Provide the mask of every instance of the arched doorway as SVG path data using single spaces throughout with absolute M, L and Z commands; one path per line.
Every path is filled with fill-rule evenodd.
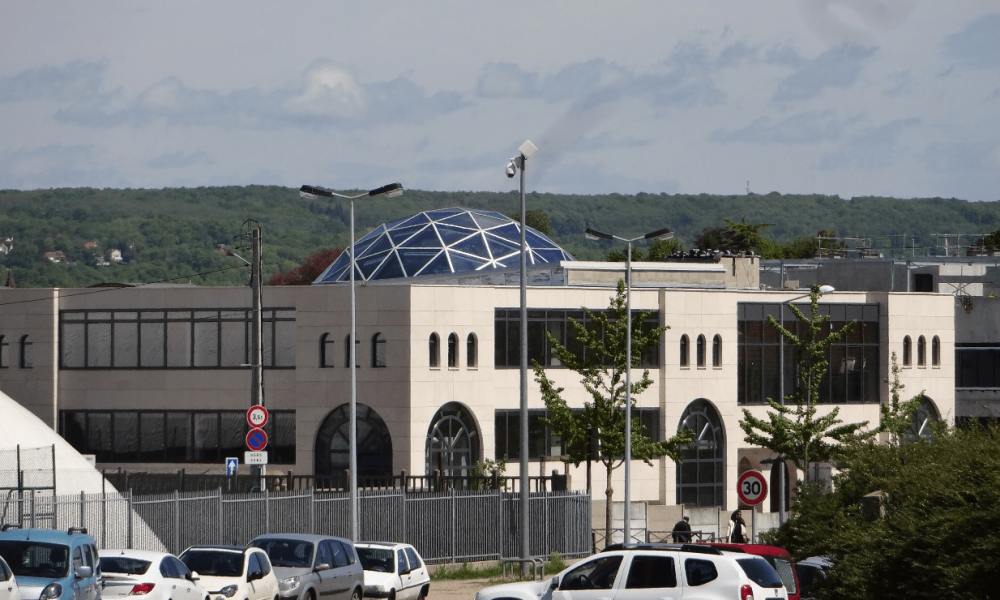
M 676 467 L 676 502 L 688 506 L 722 506 L 726 503 L 723 489 L 724 477 L 725 434 L 719 414 L 711 402 L 705 399 L 697 399 L 689 404 L 682 414 L 678 430 L 691 430 L 695 433 L 692 443 L 681 448 L 683 462 Z
M 441 475 L 460 476 L 468 475 L 481 457 L 481 439 L 476 421 L 471 411 L 460 402 L 449 402 L 441 407 L 432 418 L 428 431 L 425 448 L 426 472 L 430 474 L 440 470 Z
M 392 442 L 390 433 L 383 419 L 372 407 L 362 403 L 357 403 L 357 441 L 358 481 L 383 480 L 392 476 L 393 471 L 392 458 Z M 325 418 L 318 431 L 316 438 L 314 457 L 314 473 L 316 477 L 328 478 L 336 485 L 346 481 L 346 472 L 349 467 L 349 404 L 343 404 L 335 409 Z
M 922 396 L 919 406 L 911 418 L 911 426 L 905 434 L 905 441 L 910 442 L 919 440 L 933 442 L 933 424 L 940 420 L 939 414 L 932 400 L 926 396 Z

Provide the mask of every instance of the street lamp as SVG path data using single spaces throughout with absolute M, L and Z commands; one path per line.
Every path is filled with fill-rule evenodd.
M 631 479 L 630 466 L 632 454 L 631 449 L 631 381 L 632 357 L 631 353 L 632 339 L 632 318 L 630 304 L 631 282 L 631 254 L 632 242 L 642 239 L 655 239 L 666 240 L 674 238 L 674 232 L 669 228 L 661 229 L 639 237 L 629 239 L 598 231 L 588 228 L 585 232 L 585 237 L 590 240 L 610 240 L 617 239 L 627 243 L 626 267 L 626 302 L 627 324 L 626 355 L 626 383 L 625 434 L 624 464 L 625 468 L 624 477 L 624 514 L 623 543 L 630 544 L 630 487 Z
M 527 392 L 528 384 L 527 369 L 528 365 L 526 281 L 526 258 L 527 250 L 526 239 L 525 172 L 526 162 L 537 152 L 537 148 L 530 140 L 526 140 L 518 149 L 519 155 L 510 159 L 505 172 L 508 178 L 513 178 L 520 169 L 520 350 L 520 477 L 519 481 L 520 489 L 519 495 L 520 505 L 520 544 L 521 572 L 522 576 L 527 575 L 528 567 L 527 562 L 530 556 L 529 532 L 530 522 L 529 502 L 530 498 L 529 482 L 528 439 L 528 405 Z
M 781 457 L 779 464 L 779 524 L 784 524 L 786 515 L 786 469 L 785 458 Z M 785 355 L 784 336 L 779 336 L 779 387 L 780 405 L 785 406 L 785 376 L 784 361 Z M 818 288 L 819 296 L 821 296 L 835 292 L 835 287 L 828 285 L 823 285 Z M 790 305 L 794 302 L 803 298 L 812 296 L 809 292 L 784 301 L 784 304 Z M 784 326 L 784 309 L 780 314 L 782 322 L 782 326 Z
M 356 266 L 354 200 L 361 197 L 395 197 L 403 194 L 403 186 L 399 183 L 393 183 L 356 195 L 344 195 L 322 187 L 303 185 L 300 189 L 300 196 L 307 199 L 316 199 L 320 197 L 350 199 L 350 267 L 351 327 L 349 356 L 351 377 L 351 390 L 349 410 L 349 493 L 350 515 L 350 539 L 355 542 L 359 541 L 358 481 L 357 468 L 357 398 L 356 347 L 357 343 L 355 273 Z

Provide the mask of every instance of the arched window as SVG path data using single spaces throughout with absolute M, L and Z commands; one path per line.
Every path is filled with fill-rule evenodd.
M 374 368 L 382 368 L 386 367 L 386 339 L 379 331 L 373 335 L 371 342 L 371 366 Z
M 697 339 L 696 355 L 697 367 L 702 368 L 706 366 L 706 339 L 704 335 L 699 335 Z
M 932 358 L 932 366 L 940 366 L 941 352 L 940 345 L 940 340 L 938 336 L 934 336 L 932 339 L 932 352 L 931 350 Z
M 689 404 L 682 414 L 678 431 L 689 430 L 693 431 L 695 437 L 689 445 L 680 448 L 683 462 L 676 466 L 676 503 L 688 506 L 718 506 L 726 504 L 723 486 L 725 448 L 725 438 L 721 419 L 715 407 L 706 399 L 697 399 Z
M 716 334 L 713 339 L 712 360 L 713 367 L 720 367 L 722 358 L 722 339 L 720 335 Z
M 458 364 L 458 350 L 459 340 L 457 334 L 451 333 L 448 338 L 448 368 L 457 368 Z
M 320 368 L 332 368 L 335 366 L 334 353 L 334 348 L 335 342 L 332 335 L 329 333 L 325 333 L 321 335 L 319 342 L 319 364 Z
M 467 338 L 467 368 L 477 368 L 478 364 L 477 347 L 477 339 L 474 333 L 470 333 Z
M 689 367 L 689 339 L 687 335 L 683 334 L 680 339 L 679 352 L 680 352 L 679 365 L 682 367 Z
M 440 471 L 442 475 L 467 475 L 474 469 L 481 456 L 481 441 L 476 422 L 471 411 L 459 402 L 449 402 L 440 408 L 433 417 L 429 428 L 425 446 L 425 454 L 426 474 Z
M 28 335 L 23 335 L 20 339 L 20 368 L 28 369 L 33 367 L 33 343 L 28 339 Z
M 921 367 L 926 366 L 926 342 L 925 337 L 922 335 L 918 337 L 917 346 L 917 365 Z
M 349 369 L 351 365 L 350 359 L 351 355 L 351 336 L 352 335 L 348 334 L 345 339 L 344 344 L 344 366 Z M 360 367 L 360 364 L 358 364 L 359 357 L 357 352 L 357 348 L 359 344 L 356 341 L 355 346 L 355 363 L 356 367 Z
M 392 459 L 392 439 L 386 424 L 379 414 L 371 407 L 362 403 L 357 403 L 357 452 L 358 476 L 359 480 L 384 480 L 393 476 Z M 321 424 L 316 436 L 314 459 L 314 474 L 319 477 L 329 477 L 336 483 L 346 483 L 346 473 L 350 462 L 349 429 L 350 419 L 349 404 L 342 404 L 328 415 Z
M 440 366 L 440 350 L 439 337 L 437 333 L 432 333 L 429 338 L 429 366 L 432 368 L 436 368 Z
M 905 367 L 911 365 L 911 356 L 912 352 L 911 345 L 911 339 L 909 336 L 905 336 L 903 340 L 903 366 Z
M 918 409 L 913 415 L 910 427 L 904 437 L 906 441 L 911 442 L 919 440 L 932 442 L 934 440 L 933 435 L 933 429 L 932 425 L 940 419 L 939 413 L 930 398 L 922 396 Z

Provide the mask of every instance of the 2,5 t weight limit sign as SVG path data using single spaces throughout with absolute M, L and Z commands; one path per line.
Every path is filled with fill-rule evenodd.
M 737 491 L 740 501 L 747 505 L 753 506 L 760 503 L 766 498 L 768 489 L 767 483 L 763 474 L 758 471 L 746 471 L 739 476 L 737 487 Z

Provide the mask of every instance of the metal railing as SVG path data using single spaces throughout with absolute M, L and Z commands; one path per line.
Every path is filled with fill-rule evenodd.
M 263 533 L 312 533 L 348 537 L 349 498 L 346 492 L 324 492 L 313 489 L 255 493 L 225 493 L 219 490 L 138 496 L 128 492 L 65 496 L 43 496 L 27 493 L 0 499 L 8 521 L 24 527 L 63 529 L 73 526 L 86 527 L 102 548 L 132 548 L 168 551 L 176 554 L 195 544 L 227 544 L 244 545 Z M 390 540 L 414 544 L 428 563 L 498 560 L 517 556 L 520 549 L 517 522 L 519 494 L 497 490 L 450 490 L 442 492 L 408 492 L 404 489 L 364 490 L 359 490 L 360 537 L 365 540 Z M 586 492 L 532 492 L 530 499 L 531 529 L 530 548 L 532 556 L 547 556 L 556 551 L 566 558 L 591 554 L 590 497 Z

